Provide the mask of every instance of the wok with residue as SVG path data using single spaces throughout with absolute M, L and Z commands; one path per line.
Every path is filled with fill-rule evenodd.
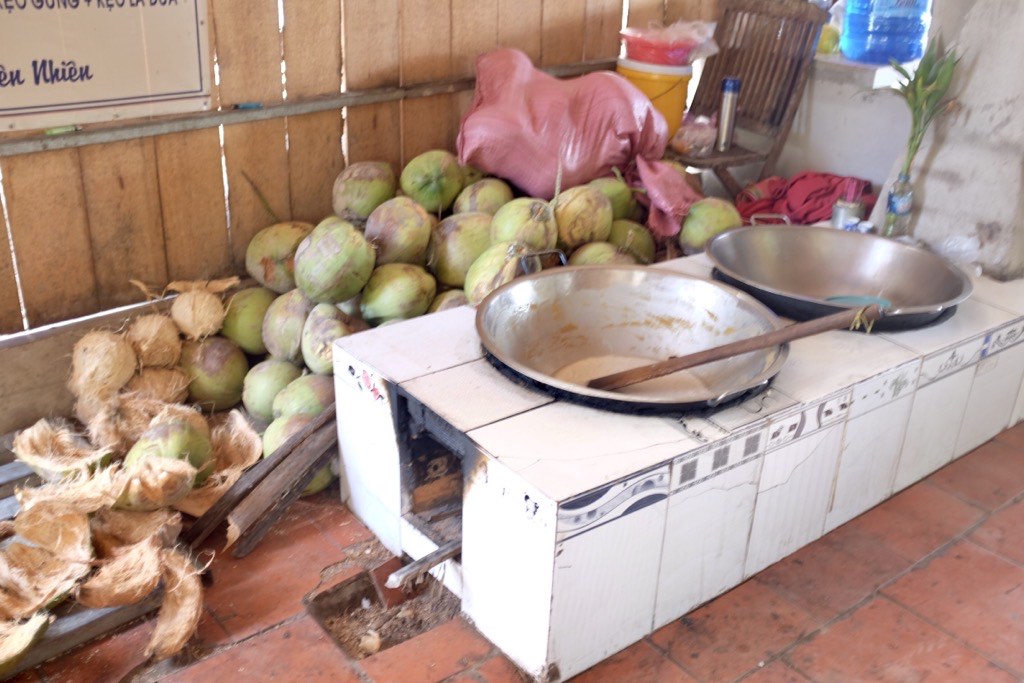
M 477 308 L 476 327 L 488 358 L 495 366 L 515 378 L 557 396 L 602 408 L 639 413 L 674 413 L 710 408 L 764 390 L 783 365 L 789 349 L 784 345 L 749 353 L 609 392 L 586 387 L 586 382 L 596 377 L 769 332 L 783 325 L 774 313 L 752 297 L 729 286 L 656 267 L 626 266 L 571 266 L 542 271 L 518 279 L 492 292 Z

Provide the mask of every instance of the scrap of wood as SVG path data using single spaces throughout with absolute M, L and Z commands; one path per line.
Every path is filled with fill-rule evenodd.
M 391 574 L 385 583 L 385 588 L 406 590 L 435 566 L 461 553 L 461 539 L 456 539 L 439 546 L 436 550 L 402 567 Z
M 336 453 L 337 436 L 334 422 L 324 425 L 311 437 L 296 448 L 283 463 L 261 481 L 228 515 L 228 546 L 237 541 L 232 554 L 236 557 L 243 557 L 249 553 L 278 519 L 286 508 L 299 496 L 320 469 L 325 466 Z
M 230 512 L 295 450 L 314 435 L 320 428 L 329 423 L 334 430 L 335 405 L 332 403 L 308 424 L 284 441 L 278 449 L 245 471 L 238 480 L 205 514 L 200 517 L 181 536 L 181 541 L 196 549 L 228 516 Z

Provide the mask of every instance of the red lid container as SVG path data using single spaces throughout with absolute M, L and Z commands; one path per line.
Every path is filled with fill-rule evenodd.
M 690 54 L 698 44 L 695 40 L 673 40 L 662 37 L 663 29 L 650 29 L 626 28 L 621 31 L 620 35 L 625 45 L 626 58 L 646 63 L 676 66 L 690 65 Z

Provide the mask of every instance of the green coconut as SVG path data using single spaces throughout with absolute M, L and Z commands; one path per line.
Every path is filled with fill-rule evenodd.
M 156 420 L 142 435 L 125 457 L 124 468 L 129 471 L 142 458 L 162 458 L 186 461 L 197 470 L 193 486 L 201 486 L 212 471 L 212 447 L 209 437 L 188 420 L 171 418 L 163 421 Z
M 486 178 L 477 181 L 465 187 L 456 198 L 453 207 L 453 213 L 476 212 L 483 212 L 494 215 L 499 208 L 513 200 L 513 192 L 508 184 L 498 178 Z
M 333 355 L 332 350 L 333 342 L 337 339 L 359 331 L 362 326 L 356 321 L 331 304 L 318 304 L 312 310 L 307 318 L 302 332 L 301 347 L 303 360 L 306 366 L 314 373 L 329 375 L 333 374 Z
M 679 244 L 689 254 L 703 249 L 708 240 L 724 231 L 743 225 L 742 218 L 734 205 L 727 200 L 711 197 L 700 200 L 692 205 L 679 233 Z
M 200 341 L 189 341 L 184 344 L 181 362 L 181 368 L 189 375 L 189 396 L 192 401 L 211 411 L 226 410 L 238 404 L 242 396 L 244 379 L 249 369 L 248 361 L 243 350 L 234 342 L 221 336 L 212 336 Z
M 448 208 L 464 186 L 464 174 L 455 156 L 446 150 L 431 150 L 418 155 L 408 162 L 400 175 L 400 183 L 403 193 L 414 200 L 430 213 L 438 213 Z
M 613 220 L 617 220 L 631 217 L 636 210 L 637 204 L 633 191 L 626 182 L 614 177 L 603 177 L 591 181 L 588 185 L 597 189 L 609 199 L 612 207 Z
M 441 221 L 432 232 L 428 261 L 429 267 L 441 284 L 452 287 L 462 287 L 469 267 L 491 244 L 491 215 L 484 212 L 470 212 L 455 214 Z
M 471 165 L 461 165 L 460 169 L 463 179 L 462 187 L 465 188 L 482 179 L 488 175 L 485 172 Z
M 299 243 L 308 236 L 313 228 L 312 224 L 298 221 L 290 221 L 275 224 L 261 230 L 253 237 L 246 249 L 245 263 L 247 272 L 262 285 L 278 293 L 283 293 L 295 287 L 294 270 L 294 256 Z
M 606 196 L 595 187 L 586 185 L 567 189 L 554 198 L 554 211 L 558 233 L 558 243 L 565 249 L 571 251 L 586 243 L 606 241 L 610 234 L 613 217 L 612 205 Z
M 468 304 L 468 300 L 463 290 L 459 289 L 452 289 L 441 293 L 436 296 L 428 309 L 427 313 L 433 313 L 460 307 Z
M 506 240 L 493 245 L 483 252 L 479 258 L 474 262 L 467 272 L 464 290 L 470 304 L 476 306 L 493 290 L 513 280 L 519 272 L 520 259 L 527 251 L 525 246 Z
M 376 266 L 388 263 L 407 263 L 421 265 L 426 263 L 428 245 L 430 240 L 434 221 L 424 208 L 410 198 L 402 196 L 391 199 L 383 203 L 372 212 L 366 221 L 365 237 L 376 250 Z
M 281 390 L 302 374 L 301 368 L 287 361 L 271 358 L 254 365 L 246 375 L 243 384 L 242 402 L 248 412 L 254 417 L 264 422 L 270 422 L 273 418 L 273 400 Z
M 436 280 L 424 268 L 409 264 L 396 263 L 382 265 L 375 269 L 362 293 L 361 306 L 362 317 L 371 325 L 377 325 L 392 320 L 413 318 L 425 313 L 436 293 Z
M 262 338 L 268 352 L 273 357 L 295 363 L 301 362 L 301 339 L 303 326 L 314 304 L 298 288 L 277 297 L 269 306 L 262 322 Z
M 312 301 L 338 303 L 353 297 L 363 288 L 373 269 L 376 257 L 373 248 L 363 235 L 350 223 L 336 216 L 332 216 L 321 221 L 299 245 L 295 254 L 295 279 L 297 287 Z
M 653 237 L 646 227 L 632 220 L 622 219 L 613 221 L 608 241 L 632 256 L 638 263 L 647 264 L 653 262 L 656 251 L 656 245 Z
M 511 200 L 498 209 L 491 222 L 491 244 L 509 241 L 520 243 L 532 251 L 541 251 L 554 249 L 558 238 L 558 225 L 550 203 L 540 199 L 525 197 Z
M 374 161 L 362 161 L 351 164 L 338 175 L 333 186 L 332 197 L 332 204 L 335 214 L 345 219 L 365 220 L 376 207 L 395 196 L 397 180 L 390 164 L 386 162 Z
M 221 335 L 236 342 L 245 352 L 254 355 L 259 355 L 267 352 L 262 336 L 262 323 L 268 309 L 277 296 L 276 292 L 264 287 L 252 287 L 237 292 L 227 301 L 226 314 L 220 331 Z
M 599 265 L 622 264 L 637 264 L 633 256 L 620 250 L 617 246 L 608 242 L 593 242 L 581 246 L 573 253 L 569 260 L 569 265 Z
M 274 419 L 290 415 L 305 415 L 314 416 L 321 412 L 334 401 L 334 383 L 332 377 L 324 375 L 304 375 L 290 382 L 273 400 L 272 410 Z

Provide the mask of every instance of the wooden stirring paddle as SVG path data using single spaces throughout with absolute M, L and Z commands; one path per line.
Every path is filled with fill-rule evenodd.
M 636 368 L 603 376 L 590 380 L 586 386 L 590 388 L 611 391 L 677 372 L 684 369 L 758 350 L 780 345 L 787 342 L 827 331 L 844 328 L 855 328 L 861 325 L 868 326 L 883 316 L 883 310 L 877 303 L 867 307 L 850 309 L 804 322 L 790 325 L 767 333 L 678 357 L 672 358 Z

